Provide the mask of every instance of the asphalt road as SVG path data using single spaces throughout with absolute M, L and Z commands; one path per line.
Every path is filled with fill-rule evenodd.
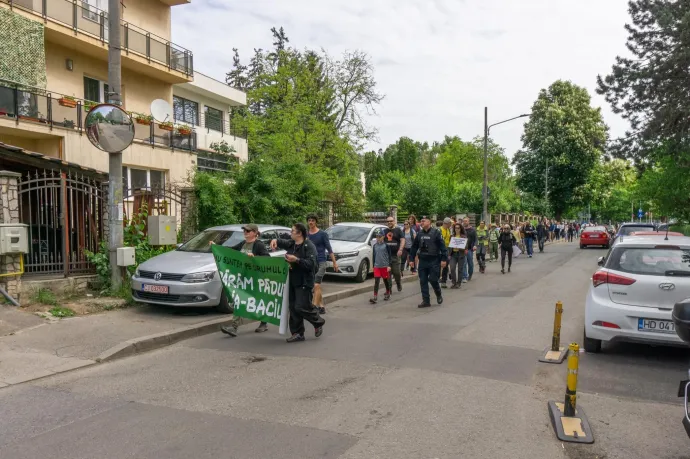
M 521 458 L 653 458 L 672 459 L 690 458 L 690 443 L 681 425 L 681 406 L 675 394 L 679 380 L 686 374 L 690 353 L 684 349 L 622 345 L 606 348 L 601 355 L 581 355 L 578 403 L 590 418 L 596 441 L 593 445 L 561 444 L 551 430 L 546 401 L 563 399 L 566 366 L 537 363 L 538 356 L 550 342 L 555 301 L 564 301 L 563 342 L 582 340 L 583 302 L 600 249 L 579 250 L 576 245 L 556 244 L 532 259 L 518 258 L 510 275 L 500 275 L 496 262 L 459 291 L 445 290 L 444 305 L 421 310 L 416 307 L 420 299 L 417 284 L 408 284 L 389 301 L 370 306 L 367 293 L 330 305 L 323 337 L 315 340 L 310 331 L 306 342 L 287 345 L 275 329 L 257 336 L 250 325 L 234 340 L 219 333 L 190 340 L 162 350 L 26 384 L 0 389 L 0 457 L 68 459 L 239 458 Z

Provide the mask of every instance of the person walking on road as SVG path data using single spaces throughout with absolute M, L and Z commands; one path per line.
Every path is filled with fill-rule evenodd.
M 466 261 L 464 275 L 464 281 L 470 281 L 472 277 L 474 270 L 474 262 L 473 258 L 476 245 L 477 241 L 477 236 L 475 228 L 471 226 L 469 217 L 465 217 L 463 220 L 463 225 L 468 238 L 466 254 Z
M 411 249 L 411 255 L 415 261 L 417 267 L 421 290 L 422 298 L 422 302 L 417 307 L 422 308 L 431 307 L 430 300 L 429 285 L 430 283 L 436 295 L 438 304 L 442 304 L 443 300 L 442 293 L 439 283 L 439 278 L 440 270 L 446 266 L 447 250 L 439 230 L 431 227 L 431 220 L 424 215 L 421 220 L 422 224 L 422 229 L 418 232 Z
M 446 216 L 440 229 L 444 243 L 448 247 L 450 243 L 451 234 L 451 230 L 452 220 Z M 447 288 L 447 284 L 449 271 L 448 263 L 444 269 L 443 267 L 441 278 L 441 288 Z
M 453 249 L 449 249 L 450 269 L 451 289 L 457 289 L 461 288 L 463 274 L 464 272 L 464 266 L 466 262 L 466 249 L 451 248 Z M 467 239 L 467 235 L 463 226 L 460 222 L 454 224 L 451 236 L 453 238 L 460 238 Z
M 510 226 L 506 224 L 503 229 L 499 236 L 499 242 L 501 250 L 501 273 L 505 275 L 505 262 L 506 254 L 508 257 L 508 272 L 510 272 L 512 264 L 513 247 L 517 245 L 517 240 L 514 235 L 511 231 Z
M 410 249 L 413 241 L 416 236 L 416 230 L 412 228 L 410 222 L 406 221 L 404 224 L 403 232 L 405 240 L 405 245 L 403 251 L 401 265 L 401 271 L 404 272 L 411 261 L 409 254 Z M 414 269 L 411 268 L 411 271 L 414 272 Z
M 529 258 L 533 258 L 533 244 L 536 237 L 536 231 L 533 225 L 529 221 L 525 223 L 524 228 L 525 247 Z
M 543 254 L 546 239 L 548 234 L 548 227 L 545 219 L 539 222 L 537 226 L 536 230 L 538 241 L 539 252 Z
M 316 248 L 317 253 L 318 269 L 314 281 L 314 304 L 319 310 L 320 315 L 326 313 L 324 300 L 322 295 L 321 284 L 327 268 L 327 251 L 332 263 L 334 272 L 338 272 L 338 268 L 334 252 L 331 246 L 328 235 L 325 231 L 318 229 L 318 216 L 310 213 L 307 217 L 307 221 L 309 229 L 308 234 L 309 240 L 313 243 Z
M 391 249 L 385 241 L 385 237 L 382 230 L 376 230 L 376 242 L 372 248 L 375 284 L 374 285 L 374 294 L 370 301 L 371 304 L 376 304 L 378 300 L 378 293 L 381 279 L 383 279 L 384 285 L 386 290 L 384 296 L 384 300 L 389 300 L 391 295 L 391 281 L 390 277 L 391 265 Z
M 408 216 L 408 221 L 410 224 L 411 229 L 413 229 L 417 234 L 421 229 L 421 227 L 417 221 L 416 216 L 412 214 Z
M 479 267 L 480 273 L 485 273 L 486 261 L 486 255 L 488 250 L 489 244 L 489 232 L 484 221 L 481 221 L 479 226 L 476 230 L 477 240 L 476 252 L 476 256 Z
M 270 256 L 269 252 L 262 241 L 257 238 L 260 235 L 258 226 L 254 224 L 248 224 L 242 227 L 245 242 L 241 242 L 236 245 L 231 247 L 232 249 L 243 253 L 250 257 L 259 256 Z M 230 324 L 226 326 L 221 326 L 221 332 L 235 338 L 238 332 L 238 328 L 242 321 L 242 317 L 235 316 Z M 267 322 L 260 322 L 259 326 L 254 331 L 260 333 L 267 331 Z
M 273 250 L 279 248 L 287 251 L 284 258 L 289 264 L 290 268 L 288 292 L 290 318 L 289 323 L 292 336 L 285 340 L 289 343 L 305 341 L 305 331 L 304 320 L 308 321 L 315 328 L 315 337 L 321 337 L 325 321 L 319 314 L 318 309 L 313 305 L 312 298 L 317 262 L 316 247 L 308 238 L 306 225 L 297 222 L 292 228 L 290 240 L 274 239 L 269 243 Z
M 401 257 L 406 244 L 405 236 L 400 228 L 396 226 L 396 222 L 393 217 L 387 217 L 387 227 L 383 232 L 386 242 L 390 248 L 391 254 L 390 264 L 393 277 L 395 281 L 398 292 L 402 291 L 401 274 Z
M 489 251 L 490 257 L 489 261 L 493 262 L 498 260 L 498 239 L 500 232 L 496 224 L 492 223 L 489 232 Z

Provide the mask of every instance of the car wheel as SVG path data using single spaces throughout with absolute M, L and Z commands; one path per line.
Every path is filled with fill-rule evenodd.
M 602 346 L 602 341 L 600 340 L 589 338 L 586 336 L 586 332 L 585 330 L 583 341 L 585 351 L 589 353 L 600 353 Z
M 216 308 L 218 312 L 226 314 L 232 314 L 233 312 L 233 308 L 229 303 L 225 290 L 223 289 L 219 305 Z
M 584 249 L 586 247 L 584 245 L 580 244 L 580 249 Z
M 604 247 L 605 249 L 609 249 L 610 248 L 610 244 L 606 244 Z
M 361 283 L 365 281 L 368 275 L 369 267 L 369 263 L 367 259 L 364 259 L 360 264 L 358 270 L 355 280 L 356 282 Z

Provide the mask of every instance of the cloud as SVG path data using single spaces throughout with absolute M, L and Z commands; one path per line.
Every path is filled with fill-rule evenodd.
M 613 113 L 602 97 L 595 94 L 596 75 L 608 73 L 616 55 L 626 53 L 624 23 L 628 21 L 627 0 L 581 0 L 577 2 L 493 0 L 473 1 L 445 0 L 332 0 L 317 2 L 310 0 L 196 0 L 187 5 L 173 7 L 172 41 L 193 51 L 195 68 L 222 81 L 230 68 L 233 46 L 247 62 L 255 48 L 271 48 L 270 28 L 284 26 L 292 46 L 299 48 L 325 49 L 335 57 L 346 50 L 361 49 L 368 53 L 374 62 L 379 90 L 386 95 L 377 115 L 370 118 L 371 124 L 379 128 L 379 142 L 368 146 L 373 149 L 388 145 L 404 135 L 422 141 L 442 140 L 445 135 L 458 135 L 468 140 L 482 134 L 484 106 L 489 107 L 489 118 L 492 123 L 529 111 L 540 90 L 558 79 L 568 79 L 588 89 L 596 106 L 601 106 L 613 138 L 623 134 L 628 124 Z M 493 138 L 502 145 L 510 156 L 521 147 L 520 137 L 524 120 L 499 125 L 491 131 Z

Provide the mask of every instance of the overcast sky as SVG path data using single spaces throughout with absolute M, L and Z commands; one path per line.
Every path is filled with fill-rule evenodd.
M 371 123 L 379 129 L 379 142 L 370 145 L 370 149 L 384 147 L 404 135 L 422 141 L 442 140 L 444 135 L 457 135 L 468 140 L 483 133 L 483 107 L 489 106 L 489 124 L 528 112 L 539 91 L 558 79 L 567 79 L 590 90 L 594 106 L 601 106 L 613 138 L 623 135 L 627 124 L 613 113 L 602 97 L 595 94 L 596 75 L 608 73 L 616 55 L 625 53 L 627 0 L 238 0 L 193 0 L 191 4 L 173 7 L 172 41 L 193 51 L 195 69 L 222 81 L 232 62 L 232 47 L 239 48 L 241 57 L 247 61 L 254 48 L 271 48 L 270 28 L 284 26 L 292 46 L 299 48 L 325 49 L 333 56 L 347 50 L 362 49 L 372 57 L 379 89 L 386 97 Z M 492 137 L 505 148 L 509 158 L 521 147 L 522 119 L 492 128 Z

